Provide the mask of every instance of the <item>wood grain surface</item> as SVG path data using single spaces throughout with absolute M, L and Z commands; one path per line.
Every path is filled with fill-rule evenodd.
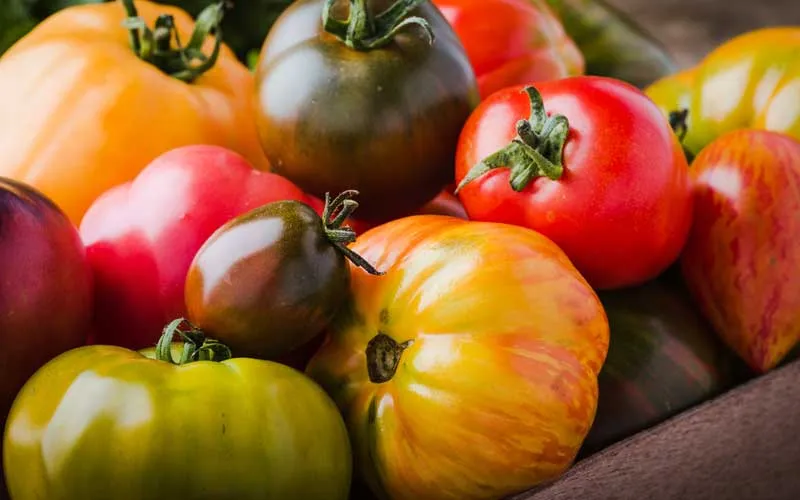
M 790 25 L 800 25 L 800 0 L 607 0 L 611 4 L 632 17 L 666 46 L 681 67 L 691 66 L 718 44 L 740 33 L 767 26 Z

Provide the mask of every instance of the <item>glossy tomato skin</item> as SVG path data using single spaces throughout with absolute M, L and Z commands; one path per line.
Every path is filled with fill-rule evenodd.
M 131 180 L 157 156 L 177 147 L 196 144 L 214 144 L 235 150 L 259 168 L 268 169 L 269 165 L 259 146 L 251 101 L 253 77 L 225 45 L 214 67 L 191 84 L 174 79 L 138 57 L 131 48 L 127 30 L 121 25 L 126 15 L 120 1 L 70 7 L 53 14 L 4 54 L 0 65 L 0 175 L 24 181 L 36 187 L 58 204 L 77 226 L 96 198 L 112 187 Z M 160 14 L 171 14 L 184 43 L 188 40 L 195 23 L 182 9 L 141 0 L 134 2 L 139 14 L 151 27 Z M 204 52 L 211 53 L 210 38 Z
M 306 370 L 337 402 L 348 425 L 359 471 L 378 498 L 409 499 L 500 499 L 560 475 L 570 464 L 592 424 L 597 402 L 597 375 L 607 354 L 609 330 L 605 313 L 595 293 L 558 247 L 536 232 L 504 224 L 471 222 L 445 216 L 427 215 L 397 219 L 366 232 L 351 247 L 386 274 L 374 277 L 353 268 L 351 305 L 333 323 L 328 336 Z M 391 373 L 384 361 L 398 358 L 374 356 L 377 343 L 406 345 Z
M 141 172 L 134 181 L 113 188 L 101 196 L 85 215 L 80 228 L 96 283 L 95 342 L 137 349 L 154 345 L 167 322 L 185 314 L 184 295 L 185 280 L 192 260 L 205 241 L 227 221 L 259 206 L 278 200 L 305 200 L 305 195 L 297 186 L 277 175 L 256 170 L 241 156 L 230 150 L 216 146 L 186 146 L 161 155 Z
M 40 192 L 23 183 L 0 177 L 0 292 L 0 403 L 0 429 L 2 429 L 14 398 L 25 382 L 38 369 L 51 359 L 62 353 L 85 343 L 91 326 L 92 304 L 92 278 L 84 247 L 74 226 L 62 211 Z M 0 476 L 0 497 L 5 493 Z
M 474 74 L 458 38 L 436 8 L 427 1 L 412 12 L 428 20 L 436 37 L 433 44 L 415 27 L 400 31 L 388 46 L 360 52 L 351 48 L 322 29 L 322 0 L 299 0 L 286 9 L 273 27 L 262 49 L 256 75 L 256 116 L 262 146 L 275 172 L 285 176 L 309 193 L 318 197 L 351 189 L 359 190 L 359 218 L 376 222 L 410 214 L 435 197 L 452 178 L 452 165 L 460 129 L 479 99 Z M 337 19 L 347 19 L 347 2 L 339 1 L 333 10 Z M 375 13 L 390 5 L 389 0 L 368 1 Z
M 540 176 L 517 193 L 509 184 L 509 168 L 497 168 L 465 185 L 459 192 L 459 197 L 472 220 L 503 222 L 530 228 L 540 232 L 558 244 L 592 285 L 599 289 L 619 288 L 644 283 L 662 272 L 677 259 L 687 237 L 692 217 L 691 183 L 687 163 L 677 138 L 652 102 L 636 88 L 626 83 L 605 77 L 581 76 L 536 85 L 549 115 L 560 114 L 568 117 L 570 128 L 563 151 L 564 174 L 556 181 Z M 467 122 L 461 136 L 456 161 L 456 179 L 459 183 L 474 165 L 508 144 L 516 136 L 515 123 L 530 115 L 530 100 L 518 85 L 499 92 L 482 102 Z
M 584 74 L 584 59 L 576 44 L 566 33 L 559 19 L 544 0 L 435 0 L 434 2 L 459 36 L 476 74 L 481 97 L 485 98 L 494 92 L 510 86 L 563 78 Z
M 239 356 L 273 359 L 284 356 L 310 341 L 326 327 L 347 297 L 349 282 L 349 272 L 344 255 L 329 241 L 322 219 L 310 206 L 298 201 L 278 201 L 255 209 L 231 220 L 216 231 L 196 254 L 186 278 L 185 297 L 188 320 L 212 337 L 225 343 Z
M 239 500 L 271 498 L 290 498 L 347 500 L 352 469 L 348 434 L 334 404 L 319 386 L 294 369 L 272 362 L 243 358 L 220 362 L 200 361 L 178 366 L 118 347 L 94 345 L 70 351 L 43 367 L 26 385 L 15 402 L 4 437 L 4 465 L 13 499 L 88 500 L 144 500 L 169 498 Z
M 696 154 L 720 135 L 742 128 L 752 128 L 784 133 L 800 141 L 800 56 L 800 26 L 779 26 L 757 29 L 737 36 L 717 47 L 696 66 L 659 80 L 646 89 L 647 94 L 659 105 L 665 115 L 681 109 L 688 109 L 687 130 L 683 143 L 691 154 Z
M 800 265 L 800 248 L 797 243 L 800 233 L 800 199 L 797 188 L 800 183 L 800 143 L 785 134 L 762 130 L 744 129 L 722 135 L 699 153 L 692 165 L 696 196 L 694 226 L 681 259 L 684 277 L 699 307 L 721 337 L 756 373 L 763 373 L 775 367 L 800 340 L 800 293 L 791 276 Z

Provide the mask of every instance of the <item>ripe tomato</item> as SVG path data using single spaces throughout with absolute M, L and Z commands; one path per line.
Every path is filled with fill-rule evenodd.
M 135 349 L 151 346 L 156 342 L 165 323 L 176 317 L 185 315 L 184 288 L 188 269 L 197 252 L 214 231 L 232 218 L 272 201 L 285 200 L 306 200 L 305 194 L 291 182 L 277 175 L 256 170 L 241 156 L 229 150 L 215 146 L 188 146 L 173 150 L 159 157 L 143 170 L 134 181 L 116 187 L 103 194 L 89 210 L 80 227 L 96 282 L 95 341 Z
M 627 83 L 604 77 L 580 76 L 526 87 L 516 86 L 500 91 L 481 103 L 469 119 L 461 135 L 456 161 L 456 180 L 459 184 L 458 194 L 472 220 L 513 223 L 539 231 L 557 243 L 594 287 L 608 289 L 642 284 L 660 273 L 679 257 L 691 224 L 692 207 L 691 186 L 687 163 L 678 140 L 656 106 L 639 90 Z
M 38 191 L 22 183 L 0 177 L 0 430 L 4 427 L 6 416 L 16 395 L 28 378 L 50 359 L 86 342 L 91 322 L 92 308 L 92 290 L 91 271 L 77 230 L 62 211 Z M 5 490 L 0 473 L 0 499 Z
M 449 216 L 421 215 L 392 221 L 366 232 L 351 247 L 385 274 L 377 276 L 352 268 L 352 301 L 332 325 L 328 337 L 306 369 L 337 402 L 349 426 L 357 467 L 378 498 L 409 499 L 500 499 L 558 476 L 570 466 L 591 426 L 597 406 L 598 376 L 609 346 L 609 326 L 599 298 L 558 247 L 537 232 L 504 224 L 464 221 Z
M 492 93 L 505 87 L 579 75 L 584 73 L 584 59 L 576 44 L 566 33 L 560 21 L 544 0 L 434 0 L 434 4 L 439 8 L 460 38 L 477 78 L 481 98 L 485 98 Z
M 699 307 L 719 334 L 755 371 L 762 373 L 774 368 L 800 340 L 800 289 L 793 277 L 800 263 L 800 143 L 786 134 L 763 130 L 744 129 L 724 134 L 701 151 L 692 164 L 691 171 L 696 183 L 695 222 L 681 259 L 684 277 Z
M 49 17 L 1 57 L 0 69 L 0 174 L 35 186 L 60 206 L 77 226 L 93 201 L 108 189 L 134 178 L 147 164 L 162 153 L 183 145 L 214 144 L 236 150 L 260 169 L 270 168 L 259 146 L 251 98 L 254 77 L 223 44 L 212 67 L 204 72 L 197 69 L 198 61 L 191 61 L 192 69 L 185 72 L 187 53 L 200 48 L 189 42 L 194 29 L 202 25 L 198 33 L 207 32 L 216 19 L 206 15 L 203 23 L 195 23 L 183 10 L 142 0 L 135 1 L 136 14 L 152 28 L 158 23 L 174 22 L 175 30 L 157 30 L 161 38 L 179 33 L 186 49 L 182 55 L 179 51 L 149 59 L 133 48 L 125 26 L 126 6 L 134 3 L 128 0 L 65 8 Z M 213 40 L 202 35 L 204 54 L 212 55 Z

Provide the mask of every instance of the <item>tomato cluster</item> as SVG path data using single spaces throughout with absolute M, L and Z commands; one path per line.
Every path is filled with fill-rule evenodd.
M 734 130 L 735 116 L 713 121 L 695 100 L 741 41 L 709 57 L 706 65 L 656 83 L 646 92 L 621 78 L 587 73 L 588 61 L 548 3 L 529 0 L 296 0 L 272 25 L 251 72 L 221 40 L 225 2 L 212 4 L 193 19 L 182 10 L 141 0 L 66 7 L 39 25 L 0 58 L 0 399 L 5 479 L 12 499 L 287 498 L 346 500 L 358 486 L 389 499 L 499 499 L 555 479 L 572 466 L 595 426 L 604 386 L 601 382 L 617 320 L 608 292 L 629 293 L 675 272 L 690 292 L 666 309 L 684 314 L 690 297 L 719 336 L 755 373 L 772 369 L 797 345 L 800 290 L 782 277 L 800 262 L 794 239 L 800 234 L 800 142 L 784 92 L 798 82 L 792 66 L 747 130 Z M 641 324 L 669 324 L 668 314 L 649 303 L 630 314 Z M 786 28 L 760 34 L 764 40 L 800 44 L 797 31 Z M 741 85 L 752 90 L 774 75 L 763 64 Z M 702 330 L 698 320 L 674 324 Z

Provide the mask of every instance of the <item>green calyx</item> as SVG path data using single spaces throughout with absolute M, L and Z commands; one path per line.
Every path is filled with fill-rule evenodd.
M 547 116 L 541 95 L 534 87 L 528 86 L 523 90 L 528 94 L 531 105 L 529 119 L 518 121 L 516 125 L 517 136 L 504 148 L 488 156 L 472 167 L 457 187 L 456 194 L 469 183 L 493 169 L 510 168 L 510 184 L 513 190 L 518 192 L 524 190 L 531 181 L 539 177 L 546 177 L 552 180 L 560 180 L 564 170 L 562 159 L 563 148 L 569 132 L 569 123 L 566 117 L 562 115 Z
M 683 142 L 688 132 L 688 120 L 689 110 L 685 108 L 675 111 L 671 111 L 668 116 L 669 125 L 678 138 L 686 158 L 689 163 L 693 162 L 694 157 L 693 153 L 687 149 Z
M 383 273 L 374 268 L 370 263 L 347 246 L 356 240 L 357 234 L 351 227 L 343 225 L 346 219 L 352 215 L 359 205 L 353 198 L 360 194 L 355 190 L 346 190 L 331 200 L 329 192 L 325 196 L 325 204 L 322 216 L 323 224 L 326 235 L 330 242 L 349 260 L 355 265 L 363 269 L 371 275 L 382 275 Z
M 403 352 L 414 342 L 411 340 L 401 343 L 399 343 L 384 333 L 378 333 L 368 344 L 365 353 L 367 360 L 367 366 L 368 376 L 371 382 L 376 383 L 385 383 L 392 379 L 396 372 L 400 362 Z
M 397 33 L 404 29 L 414 26 L 420 28 L 428 39 L 429 43 L 434 43 L 434 34 L 432 28 L 426 19 L 416 16 L 411 16 L 410 12 L 425 0 L 398 0 L 383 12 L 377 15 L 373 15 L 368 6 L 369 0 L 349 0 L 350 7 L 348 19 L 343 21 L 336 19 L 332 16 L 332 10 L 337 0 L 325 0 L 322 15 L 324 30 L 342 40 L 349 47 L 356 50 L 365 51 L 380 48 L 390 43 Z
M 180 318 L 172 321 L 165 327 L 156 347 L 155 359 L 175 365 L 182 365 L 199 361 L 208 361 L 221 362 L 232 358 L 231 350 L 225 345 L 215 340 L 207 339 L 204 333 L 198 328 L 192 325 L 186 319 Z M 181 357 L 176 363 L 172 355 L 171 345 L 176 333 L 185 342 Z
M 187 44 L 183 46 L 172 15 L 160 15 L 156 21 L 153 29 L 147 26 L 144 20 L 139 16 L 133 0 L 122 0 L 127 16 L 123 24 L 128 29 L 131 47 L 139 58 L 155 66 L 172 77 L 190 84 L 213 67 L 217 60 L 223 43 L 221 24 L 226 3 L 222 2 L 215 3 L 205 8 L 197 17 L 192 35 Z M 213 33 L 215 37 L 213 49 L 210 55 L 203 54 L 202 47 L 207 37 Z

